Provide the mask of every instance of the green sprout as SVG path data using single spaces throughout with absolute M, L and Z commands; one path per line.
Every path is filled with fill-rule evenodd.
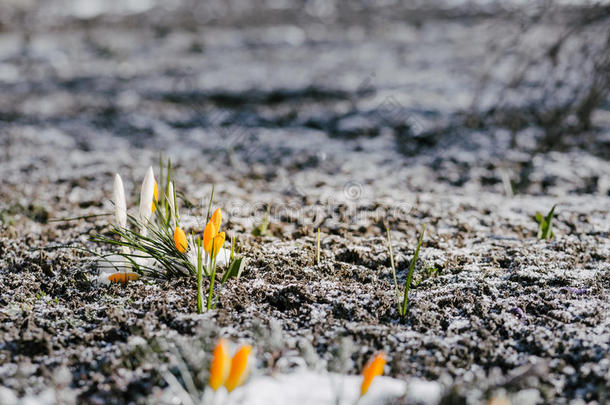
M 413 275 L 421 246 L 423 242 L 424 233 L 425 233 L 426 226 L 424 223 L 414 255 L 410 263 L 404 288 L 402 302 L 401 301 L 397 278 L 390 232 L 389 227 L 386 227 L 388 246 L 390 261 L 393 277 L 395 290 L 395 294 L 397 301 L 399 315 L 404 318 L 406 318 L 408 306 L 408 297 L 413 277 Z
M 437 275 L 438 271 L 439 271 L 438 268 L 431 266 L 427 266 L 424 270 L 423 275 L 420 271 L 420 276 L 413 281 L 413 285 L 417 287 L 420 284 L 425 280 L 433 277 Z
M 320 263 L 320 228 L 317 229 L 316 248 L 316 264 L 319 265 Z
M 270 208 L 268 205 L 262 221 L 261 224 L 253 228 L 252 233 L 253 236 L 271 236 L 271 233 L 268 228 L 270 222 L 269 219 Z
M 245 258 L 241 257 L 237 258 L 235 256 L 236 242 L 236 238 L 233 236 L 231 239 L 231 246 L 229 264 L 230 262 L 228 269 L 225 273 L 221 281 L 222 286 L 230 278 L 234 278 L 239 279 L 245 267 L 247 262 Z
M 549 240 L 554 237 L 554 233 L 552 229 L 552 222 L 556 205 L 554 205 L 545 217 L 539 212 L 536 213 L 535 219 L 538 224 L 537 238 L 541 240 Z

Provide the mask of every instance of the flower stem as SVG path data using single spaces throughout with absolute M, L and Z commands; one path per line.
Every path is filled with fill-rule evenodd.
M 200 315 L 202 312 L 202 298 L 203 294 L 202 287 L 202 254 L 201 239 L 197 243 L 197 280 L 198 284 L 197 305 L 197 310 Z
M 212 301 L 214 284 L 215 280 L 216 272 L 216 261 L 212 254 L 210 258 L 210 265 L 211 271 L 210 269 L 211 277 L 209 291 L 207 303 L 207 310 L 210 310 Z M 213 253 L 213 249 L 212 247 L 212 251 Z

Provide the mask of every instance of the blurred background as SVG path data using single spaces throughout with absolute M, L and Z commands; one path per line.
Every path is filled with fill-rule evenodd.
M 46 189 L 77 201 L 98 199 L 89 182 L 102 177 L 106 183 L 114 171 L 126 172 L 139 181 L 148 163 L 157 162 L 160 153 L 185 167 L 192 181 L 233 184 L 232 195 L 263 193 L 273 196 L 339 195 L 375 199 L 401 191 L 469 194 L 483 190 L 506 194 L 557 195 L 610 193 L 610 106 L 608 102 L 610 45 L 610 6 L 606 3 L 574 1 L 446 1 L 238 0 L 223 1 L 90 0 L 3 0 L 0 4 L 0 185 L 0 197 L 6 201 L 16 194 L 36 199 Z

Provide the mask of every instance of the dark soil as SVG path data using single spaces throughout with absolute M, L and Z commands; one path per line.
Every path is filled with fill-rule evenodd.
M 300 12 L 297 2 L 264 11 L 220 7 L 209 20 L 203 7 L 102 13 L 85 17 L 51 2 L 37 11 L 2 6 L 7 13 L 0 26 L 0 388 L 0 395 L 38 396 L 52 390 L 51 402 L 89 404 L 155 403 L 167 385 L 162 373 L 182 374 L 177 364 L 185 364 L 203 390 L 210 350 L 219 335 L 254 343 L 261 372 L 289 372 L 301 357 L 311 366 L 355 375 L 373 351 L 386 350 L 390 376 L 401 379 L 416 377 L 441 383 L 444 403 L 478 403 L 501 391 L 548 403 L 607 403 L 610 399 L 610 179 L 608 110 L 599 109 L 596 131 L 560 151 L 540 151 L 535 145 L 540 129 L 531 126 L 515 134 L 497 125 L 481 128 L 445 125 L 464 109 L 475 85 L 475 65 L 485 57 L 484 35 L 501 35 L 512 26 L 485 10 L 423 8 L 415 22 L 407 6 L 365 9 L 338 2 L 332 15 Z M 112 216 L 73 220 L 63 219 L 111 212 L 112 175 L 123 175 L 129 207 L 135 208 L 139 186 L 148 165 L 158 166 L 159 154 L 173 159 L 176 184 L 188 200 L 181 203 L 187 230 L 201 230 L 201 205 L 215 183 L 215 205 L 224 208 L 226 232 L 237 237 L 248 264 L 240 280 L 231 280 L 222 291 L 218 309 L 197 316 L 195 278 L 163 280 L 143 278 L 126 286 L 99 286 L 94 258 L 70 245 L 108 251 L 87 241 L 92 232 L 105 232 Z M 422 224 L 428 224 L 405 320 L 398 316 L 385 237 L 386 223 L 391 229 L 399 281 L 403 284 Z M 553 241 L 537 241 L 536 210 L 545 213 L 557 203 Z M 251 236 L 268 208 L 271 222 L 268 236 Z M 352 340 L 351 364 L 337 366 L 337 353 Z M 315 231 L 321 228 L 321 264 L 315 265 Z M 515 197 L 505 196 L 506 177 L 514 185 Z

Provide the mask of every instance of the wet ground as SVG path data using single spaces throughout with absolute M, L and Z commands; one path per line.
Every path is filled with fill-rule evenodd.
M 299 366 L 356 374 L 373 351 L 388 352 L 387 374 L 400 379 L 420 378 L 440 384 L 444 403 L 477 403 L 501 394 L 523 403 L 604 403 L 609 400 L 610 362 L 610 241 L 610 111 L 606 102 L 595 114 L 594 128 L 557 148 L 538 148 L 542 130 L 533 126 L 514 131 L 493 124 L 476 127 L 454 124 L 470 104 L 490 33 L 501 36 L 513 31 L 515 24 L 496 17 L 489 7 L 411 8 L 394 4 L 378 8 L 359 3 L 323 3 L 272 2 L 262 12 L 240 2 L 212 3 L 208 6 L 151 8 L 144 2 L 131 2 L 133 9 L 61 7 L 52 2 L 33 13 L 3 4 L 0 44 L 0 395 L 37 395 L 40 403 L 152 403 L 162 398 L 167 370 L 182 379 L 185 368 L 202 390 L 210 350 L 219 334 L 255 344 L 259 374 L 287 372 Z M 125 183 L 129 207 L 135 208 L 140 183 L 149 164 L 157 167 L 160 154 L 174 162 L 177 187 L 186 195 L 181 209 L 189 229 L 200 229 L 201 205 L 215 183 L 215 203 L 224 209 L 228 234 L 237 236 L 248 265 L 241 279 L 227 283 L 217 310 L 197 316 L 195 279 L 141 280 L 125 286 L 98 286 L 92 257 L 75 249 L 52 249 L 62 244 L 109 250 L 87 242 L 89 233 L 105 231 L 111 216 L 60 222 L 56 220 L 111 212 L 112 175 L 119 171 Z M 384 225 L 391 227 L 399 279 L 403 283 L 421 226 L 428 225 L 415 277 L 407 321 L 397 317 Z M 534 214 L 556 205 L 553 241 L 537 241 Z M 271 222 L 267 236 L 251 236 L 268 209 Z M 315 234 L 321 228 L 321 264 L 314 264 Z

